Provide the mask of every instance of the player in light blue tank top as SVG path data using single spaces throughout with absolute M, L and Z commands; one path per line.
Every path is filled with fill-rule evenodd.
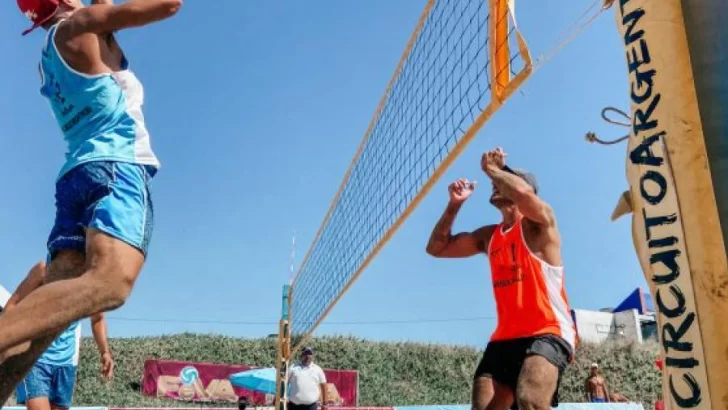
M 120 53 L 120 71 L 93 75 L 83 74 L 70 67 L 56 47 L 56 32 L 66 20 L 61 20 L 48 30 L 40 66 L 42 81 L 41 93 L 48 100 L 68 147 L 65 163 L 58 175 L 56 196 L 58 205 L 56 224 L 49 238 L 48 246 L 51 256 L 61 249 L 85 250 L 85 228 L 92 227 L 111 235 L 139 249 L 146 254 L 153 221 L 150 182 L 159 165 L 150 145 L 150 138 L 145 126 L 142 111 L 144 96 L 142 84 L 129 69 L 128 60 Z M 116 187 L 115 196 L 101 191 L 98 197 L 84 198 L 85 193 L 105 186 Z
M 144 100 L 144 90 L 139 80 L 129 69 L 129 63 L 122 54 L 119 71 L 94 75 L 83 74 L 71 68 L 59 53 L 55 45 L 55 36 L 61 21 L 49 29 L 42 55 L 40 67 L 42 79 L 41 94 L 47 98 L 67 145 L 66 160 L 59 174 L 59 179 L 76 166 L 93 161 L 114 161 L 147 166 L 151 169 L 155 169 L 160 165 L 151 148 L 149 134 L 145 126 L 142 111 L 142 104 Z
M 71 326 L 64 331 L 46 350 L 42 356 L 38 359 L 38 363 L 41 363 L 58 366 L 78 366 L 80 344 L 81 328 L 78 322 L 74 322 Z
M 16 0 L 20 9 L 34 23 L 32 28 L 43 27 L 47 32 L 40 51 L 41 93 L 49 104 L 67 146 L 64 163 L 57 176 L 55 197 L 56 207 L 55 222 L 48 239 L 47 248 L 51 258 L 49 269 L 51 280 L 27 296 L 26 300 L 0 318 L 0 374 L 7 375 L 0 379 L 0 404 L 5 401 L 21 377 L 43 353 L 41 347 L 48 345 L 60 334 L 53 330 L 66 328 L 78 320 L 120 307 L 127 299 L 146 260 L 154 220 L 151 193 L 151 181 L 160 165 L 153 152 L 143 113 L 144 90 L 113 35 L 118 31 L 147 25 L 174 16 L 181 7 L 183 0 L 129 0 L 116 6 L 110 0 L 92 0 L 90 7 L 77 0 Z M 32 340 L 36 341 L 20 360 L 7 361 L 13 347 Z

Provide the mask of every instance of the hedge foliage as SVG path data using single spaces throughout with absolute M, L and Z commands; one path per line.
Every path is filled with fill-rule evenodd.
M 373 342 L 351 337 L 316 338 L 311 344 L 316 350 L 318 364 L 325 368 L 340 369 L 357 369 L 360 373 L 360 406 L 376 406 L 469 403 L 472 374 L 482 353 L 476 349 L 466 347 L 403 343 Z M 182 334 L 171 336 L 147 338 L 111 339 L 110 344 L 116 360 L 115 380 L 109 384 L 103 384 L 98 375 L 98 358 L 93 341 L 87 338 L 83 340 L 75 401 L 77 406 L 162 407 L 195 406 L 195 404 L 145 397 L 140 394 L 140 383 L 144 360 L 154 358 L 186 361 L 274 366 L 276 354 L 275 339 L 241 339 L 210 335 Z M 584 383 L 590 363 L 599 362 L 613 391 L 644 404 L 646 409 L 651 409 L 660 391 L 660 376 L 654 365 L 658 350 L 655 344 L 610 344 L 580 346 L 576 361 L 567 371 L 562 381 L 561 402 L 578 402 L 584 400 Z

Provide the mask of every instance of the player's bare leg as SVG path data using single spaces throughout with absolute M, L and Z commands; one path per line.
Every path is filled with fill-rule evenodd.
M 123 304 L 128 296 L 144 262 L 144 256 L 141 251 L 98 230 L 89 228 L 86 239 L 87 246 L 85 262 L 80 262 L 79 253 L 60 252 L 49 266 L 49 273 L 55 280 L 31 293 L 12 310 L 0 316 L 0 327 L 3 331 L 0 335 L 0 356 L 5 356 L 5 361 L 0 364 L 0 404 L 5 402 L 17 384 L 27 373 L 37 359 L 63 329 L 75 321 L 100 312 L 116 309 Z M 23 349 L 13 349 L 16 354 L 9 357 L 8 350 L 31 340 L 31 344 Z M 84 268 L 79 276 L 79 265 Z

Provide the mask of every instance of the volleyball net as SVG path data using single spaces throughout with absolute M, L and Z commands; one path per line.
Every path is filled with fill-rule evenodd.
M 422 14 L 346 174 L 292 284 L 290 306 L 291 332 L 297 342 L 294 351 L 302 345 L 361 274 L 493 113 L 531 74 L 533 67 L 528 49 L 516 26 L 513 0 L 429 0 Z

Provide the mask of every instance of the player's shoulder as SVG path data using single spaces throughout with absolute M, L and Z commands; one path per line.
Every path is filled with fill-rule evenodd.
M 475 234 L 480 238 L 489 240 L 495 231 L 500 225 L 501 224 L 488 224 L 490 225 L 486 225 L 482 226 L 474 231 Z
M 558 225 L 555 214 L 552 208 L 547 205 L 545 209 L 547 223 L 540 221 L 536 221 L 532 219 L 525 217 L 521 218 L 521 226 L 524 231 L 541 232 L 541 233 L 556 232 L 558 231 Z

